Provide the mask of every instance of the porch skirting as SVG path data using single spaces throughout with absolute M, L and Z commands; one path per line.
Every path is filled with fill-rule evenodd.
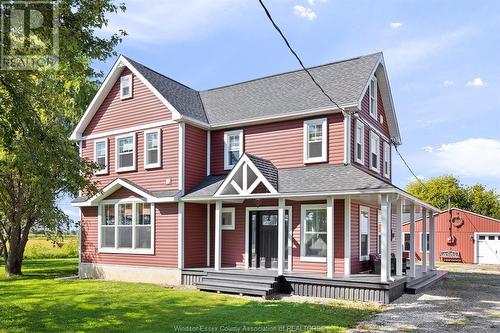
M 123 265 L 87 263 L 80 263 L 79 268 L 79 278 L 101 279 L 115 281 L 148 283 L 177 286 L 181 284 L 181 270 L 174 268 L 169 268 Z

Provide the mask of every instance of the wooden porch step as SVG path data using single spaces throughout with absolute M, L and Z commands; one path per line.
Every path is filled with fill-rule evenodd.
M 233 271 L 229 272 L 221 271 L 209 271 L 206 276 L 209 277 L 229 279 L 249 281 L 255 281 L 272 282 L 276 281 L 276 276 L 263 273 L 259 273 L 237 272 Z
M 206 283 L 202 282 L 197 284 L 197 289 L 204 291 L 209 291 L 229 293 L 240 294 L 254 296 L 268 296 L 274 293 L 274 288 L 263 288 L 265 287 L 259 288 L 254 286 L 248 287 L 243 286 L 245 285 L 232 285 L 218 284 Z
M 202 277 L 201 281 L 196 284 L 196 287 L 200 290 L 239 294 L 255 296 L 268 296 L 274 293 L 278 290 L 279 286 L 277 278 L 274 274 L 268 272 L 248 271 L 244 271 L 240 272 L 236 271 L 220 270 L 222 271 L 208 271 L 206 276 Z
M 278 282 L 274 279 L 261 280 L 257 280 L 249 278 L 236 277 L 218 276 L 207 276 L 203 278 L 204 283 L 209 281 L 213 282 L 226 283 L 232 283 L 252 285 L 259 286 L 273 286 Z
M 437 271 L 436 273 L 431 276 L 426 276 L 423 280 L 422 278 L 415 280 L 417 281 L 412 281 L 412 283 L 407 283 L 405 291 L 410 294 L 417 294 L 434 285 L 445 277 L 447 273 L 446 271 Z

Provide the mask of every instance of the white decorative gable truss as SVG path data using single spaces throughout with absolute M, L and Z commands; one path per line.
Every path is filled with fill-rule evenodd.
M 265 193 L 277 194 L 277 177 L 278 173 L 276 168 L 270 162 L 245 153 L 241 157 L 237 163 L 219 187 L 213 197 L 235 196 L 239 195 L 243 196 L 252 194 L 259 190 Z

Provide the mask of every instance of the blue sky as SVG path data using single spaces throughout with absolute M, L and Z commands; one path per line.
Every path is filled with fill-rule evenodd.
M 400 150 L 419 176 L 426 178 L 446 173 L 456 174 L 464 184 L 480 183 L 500 189 L 500 1 L 412 0 L 387 1 L 361 0 L 340 1 L 328 0 L 266 0 L 266 5 L 307 66 L 315 65 L 383 50 L 403 140 Z M 126 13 L 110 16 L 110 25 L 102 34 L 122 28 L 129 33 L 117 51 L 196 89 L 205 89 L 295 69 L 298 65 L 268 21 L 257 0 L 152 0 L 146 1 L 128 0 Z M 404 187 L 412 176 L 395 155 L 393 162 L 395 184 Z M 107 71 L 113 63 L 113 59 L 105 63 L 95 63 L 96 68 Z

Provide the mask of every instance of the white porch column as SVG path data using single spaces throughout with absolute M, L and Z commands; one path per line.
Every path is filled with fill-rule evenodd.
M 434 212 L 430 211 L 429 214 L 430 221 L 429 224 L 429 234 L 430 232 L 429 239 L 429 243 L 430 241 L 429 248 L 430 246 L 429 253 L 429 264 L 430 270 L 435 270 L 435 223 Z
M 215 203 L 215 236 L 214 259 L 214 269 L 216 270 L 220 270 L 221 266 L 221 239 L 222 233 L 221 235 L 222 215 L 222 201 L 218 199 Z
M 383 195 L 381 203 L 381 218 L 382 222 L 381 231 L 381 282 L 388 282 L 390 278 L 391 262 L 391 257 L 390 255 L 391 251 L 390 247 L 391 241 L 391 203 L 388 195 Z
M 209 203 L 207 203 L 207 213 L 206 211 L 207 217 L 207 250 L 206 248 L 207 256 L 207 267 L 210 267 L 210 223 L 211 225 L 210 216 L 210 210 L 211 204 Z
M 184 202 L 180 201 L 178 203 L 178 268 L 183 270 L 184 266 Z
M 410 247 L 409 259 L 410 261 L 410 269 L 409 276 L 411 277 L 415 277 L 416 262 L 415 261 L 415 208 L 412 203 L 410 211 Z
M 350 196 L 345 196 L 344 201 L 344 275 L 349 276 L 351 272 L 351 200 Z
M 396 203 L 396 228 L 395 232 L 396 236 L 396 276 L 400 277 L 401 276 L 403 271 L 402 250 L 402 207 L 403 201 L 399 199 Z
M 333 278 L 334 270 L 334 252 L 333 254 L 334 248 L 334 200 L 333 196 L 328 196 L 327 199 L 326 209 L 327 219 L 327 278 Z
M 427 272 L 427 236 L 426 238 L 427 230 L 427 210 L 424 208 L 422 208 L 422 222 L 421 243 L 421 252 L 422 256 L 421 256 L 423 272 Z
M 278 275 L 282 275 L 284 271 L 284 260 L 285 252 L 284 248 L 285 242 L 285 198 L 279 198 L 278 209 Z

